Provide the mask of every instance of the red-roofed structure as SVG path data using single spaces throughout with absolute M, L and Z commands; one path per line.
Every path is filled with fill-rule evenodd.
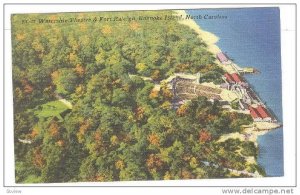
M 262 118 L 259 113 L 256 109 L 250 106 L 249 107 L 250 113 L 253 119 L 256 120 L 261 120 Z
M 225 73 L 224 76 L 225 76 L 227 81 L 230 83 L 234 82 L 234 80 L 230 74 L 229 73 Z
M 242 81 L 242 79 L 240 77 L 237 73 L 235 73 L 231 74 L 231 75 L 233 79 L 236 83 L 241 83 Z
M 249 110 L 252 117 L 254 121 L 272 121 L 272 118 L 268 111 L 267 112 L 266 108 L 260 105 L 259 106 L 255 108 L 250 106 L 249 105 Z
M 262 118 L 270 118 L 271 120 L 271 117 L 267 110 L 262 106 L 260 105 L 255 109 L 258 111 Z

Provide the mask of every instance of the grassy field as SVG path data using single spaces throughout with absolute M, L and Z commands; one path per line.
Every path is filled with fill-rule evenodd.
M 38 106 L 34 109 L 34 114 L 39 118 L 57 117 L 59 120 L 63 120 L 61 113 L 69 109 L 66 105 L 61 102 L 57 100 L 56 101 L 52 101 L 42 105 Z

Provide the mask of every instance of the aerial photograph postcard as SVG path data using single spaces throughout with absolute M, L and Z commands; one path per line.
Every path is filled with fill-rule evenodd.
M 20 13 L 11 15 L 13 101 L 15 182 L 22 184 L 45 183 L 99 182 L 166 180 L 194 180 L 209 179 L 279 177 L 284 177 L 281 65 L 280 26 L 280 9 L 276 7 L 253 7 L 249 8 L 224 8 L 173 10 L 38 13 Z

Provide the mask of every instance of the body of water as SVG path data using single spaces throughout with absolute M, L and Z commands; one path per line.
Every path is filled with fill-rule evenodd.
M 261 74 L 245 75 L 245 77 L 252 87 L 275 115 L 282 124 L 282 101 L 281 78 L 281 65 L 280 42 L 280 13 L 278 8 L 243 8 L 241 9 L 210 9 L 186 10 L 187 14 L 197 16 L 201 15 L 201 19 L 195 19 L 196 23 L 203 29 L 212 33 L 219 37 L 219 41 L 217 44 L 223 52 L 227 53 L 228 56 L 234 60 L 234 62 L 242 67 L 253 67 L 259 70 Z M 259 150 L 258 163 L 265 169 L 267 176 L 283 176 L 283 128 L 278 128 L 258 138 Z M 204 19 L 206 18 L 216 18 L 214 19 Z

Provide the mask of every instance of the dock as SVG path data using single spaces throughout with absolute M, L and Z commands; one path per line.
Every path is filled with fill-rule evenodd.
M 246 67 L 242 68 L 233 62 L 233 58 L 232 60 L 225 52 L 220 52 L 216 54 L 216 58 L 217 58 L 219 62 L 225 66 L 231 66 L 236 73 L 241 74 L 249 74 L 258 73 L 258 71 L 254 68 L 250 67 Z
M 241 74 L 252 74 L 257 73 L 259 72 L 255 69 L 251 67 L 246 67 L 242 68 L 240 67 L 236 64 L 232 62 L 230 65 L 235 69 L 235 71 Z

